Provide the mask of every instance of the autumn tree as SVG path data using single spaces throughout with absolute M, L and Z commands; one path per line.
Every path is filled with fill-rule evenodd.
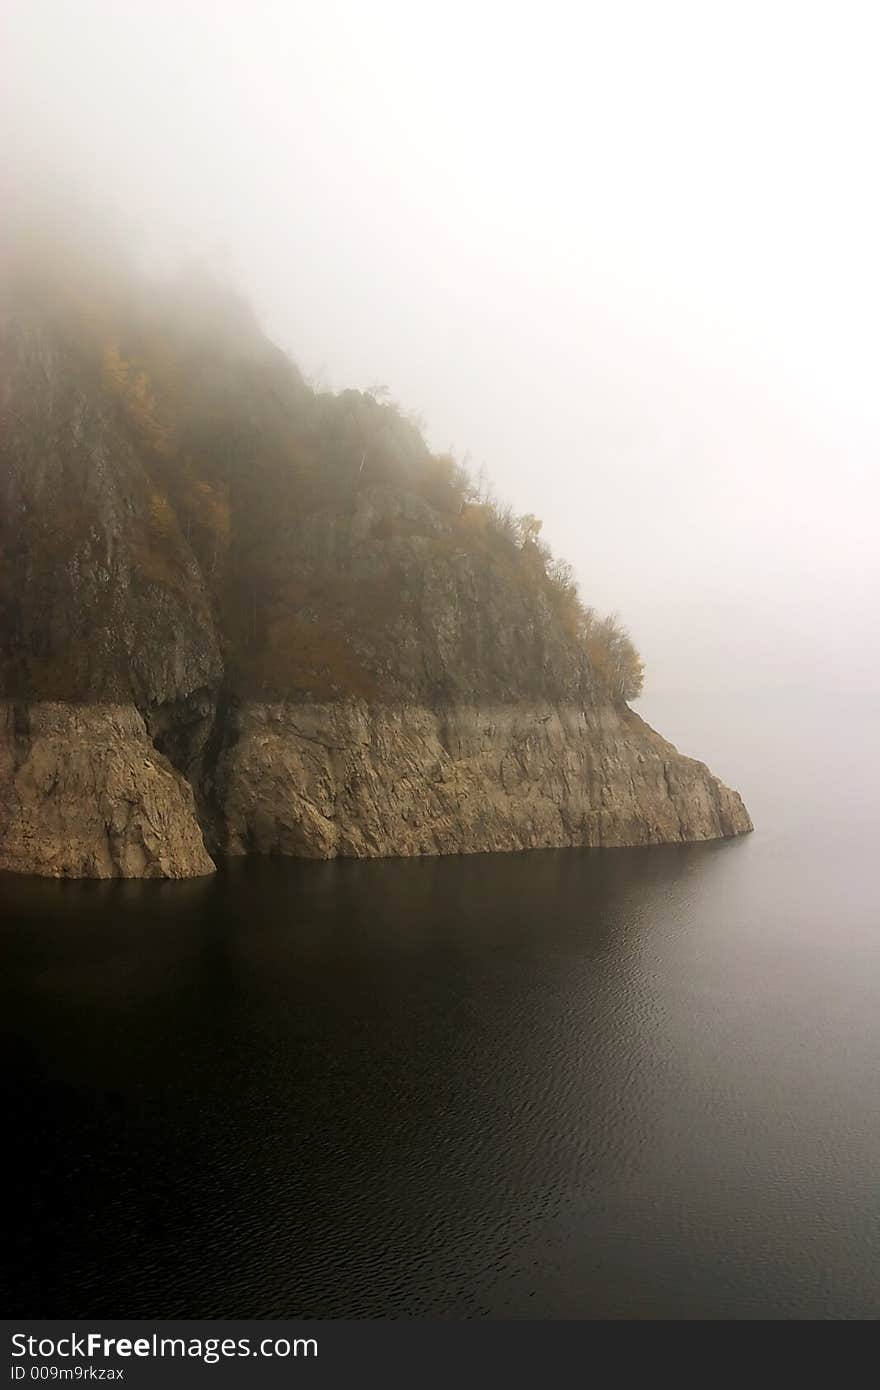
M 643 686 L 644 666 L 632 640 L 614 614 L 599 620 L 591 610 L 585 608 L 582 636 L 595 673 L 605 693 L 614 701 L 630 701 L 640 694 Z

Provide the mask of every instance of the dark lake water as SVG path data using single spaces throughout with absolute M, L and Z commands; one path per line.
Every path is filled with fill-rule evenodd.
M 13 1289 L 3 1301 L 17 1315 L 115 1316 L 876 1317 L 880 1311 L 880 891 L 877 868 L 878 727 L 873 713 L 781 704 L 753 714 L 650 709 L 660 727 L 741 786 L 759 830 L 747 840 L 709 845 L 364 863 L 237 862 L 212 880 L 185 884 L 69 884 L 2 878 L 2 1082 L 11 1230 L 3 1245 Z

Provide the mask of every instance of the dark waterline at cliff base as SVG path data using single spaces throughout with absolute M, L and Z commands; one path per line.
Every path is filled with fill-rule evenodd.
M 374 862 L 234 862 L 212 880 L 178 883 L 65 883 L 3 878 L 3 1104 L 11 1159 L 10 1311 L 27 1316 L 307 1315 L 876 1317 L 880 1244 L 880 922 L 868 758 L 815 757 L 782 795 L 806 739 L 783 711 L 746 791 L 759 831 L 744 840 L 699 845 Z M 757 786 L 771 744 L 778 762 Z

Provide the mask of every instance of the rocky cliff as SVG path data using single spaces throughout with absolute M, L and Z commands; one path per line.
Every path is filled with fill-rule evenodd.
M 130 275 L 67 260 L 62 274 L 5 265 L 0 333 L 0 868 L 55 875 L 183 877 L 211 871 L 213 853 L 392 855 L 571 845 L 620 845 L 738 834 L 752 828 L 740 798 L 650 730 L 625 704 L 638 685 L 639 660 L 627 638 L 579 603 L 567 571 L 540 545 L 535 518 L 514 518 L 480 495 L 454 461 L 430 454 L 418 429 L 396 409 L 364 393 L 316 394 L 259 331 L 242 305 L 197 278 L 160 293 Z
M 58 877 L 189 877 L 214 871 L 197 819 L 192 788 L 149 740 L 143 719 L 133 706 L 81 705 L 62 703 L 0 706 L 0 869 Z
M 191 786 L 149 738 L 146 723 L 134 707 L 40 702 L 0 707 L 0 869 L 57 876 L 188 877 L 213 871 L 202 830 L 215 852 L 295 855 L 314 858 L 480 852 L 558 846 L 618 846 L 733 836 L 752 828 L 740 797 L 721 784 L 703 764 L 684 757 L 627 708 L 529 703 L 431 708 L 412 705 L 369 705 L 361 701 L 330 704 L 245 704 L 228 713 L 223 746 L 212 772 L 210 802 L 199 814 Z
M 257 852 L 317 857 L 478 852 L 566 846 L 617 846 L 732 836 L 751 828 L 741 800 L 712 776 L 704 765 L 684 757 L 628 709 L 522 702 L 502 705 L 456 706 L 440 711 L 421 706 L 315 705 L 248 705 L 235 720 L 235 737 L 218 768 L 218 790 L 230 854 Z

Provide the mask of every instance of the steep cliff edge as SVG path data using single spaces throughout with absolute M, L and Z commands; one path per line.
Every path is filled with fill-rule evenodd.
M 430 454 L 418 429 L 395 408 L 364 392 L 316 393 L 259 332 L 245 308 L 197 277 L 162 293 L 125 272 L 66 261 L 63 277 L 5 266 L 0 334 L 0 869 L 68 876 L 187 876 L 211 871 L 209 852 L 376 855 L 459 852 L 544 846 L 632 844 L 739 834 L 752 828 L 740 798 L 646 727 L 625 703 L 638 690 L 640 663 L 627 636 L 580 604 L 569 574 L 541 545 L 534 517 L 515 518 L 481 495 L 453 460 Z

